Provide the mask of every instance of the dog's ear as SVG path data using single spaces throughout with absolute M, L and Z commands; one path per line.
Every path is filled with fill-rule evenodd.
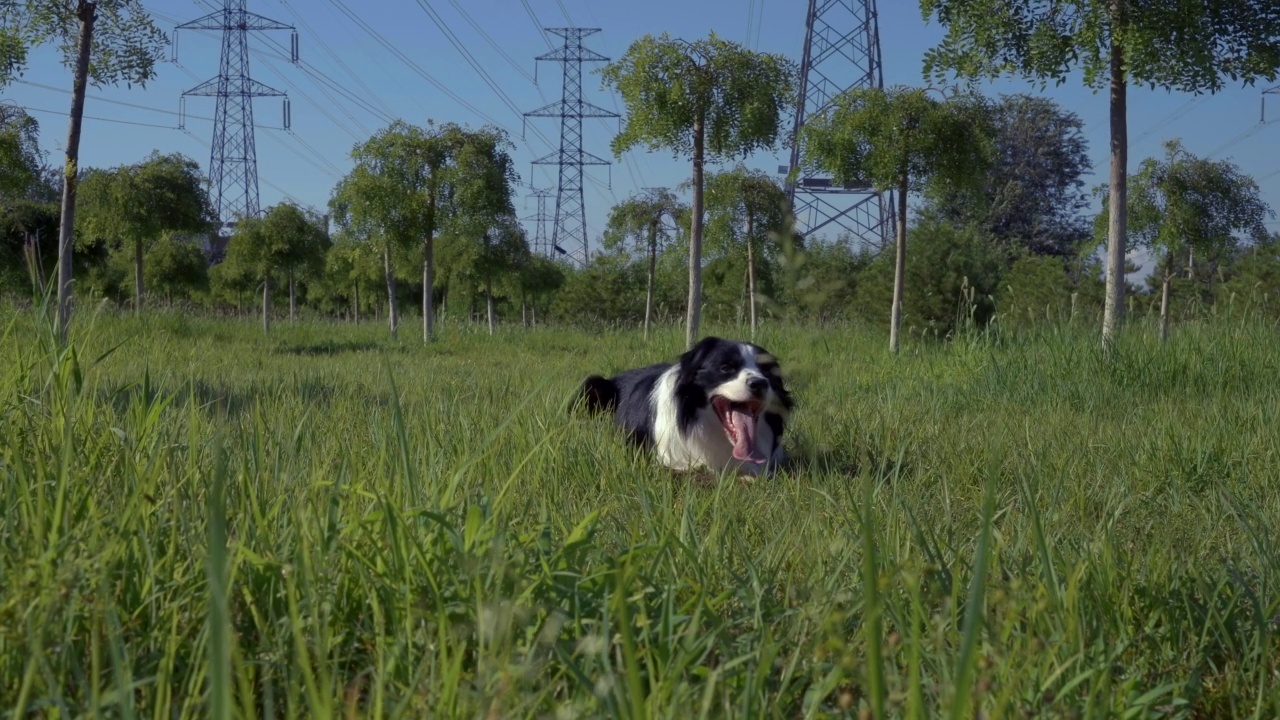
M 681 355 L 678 361 L 679 371 L 677 382 L 677 386 L 684 386 L 692 383 L 697 372 L 704 364 L 711 351 L 722 341 L 718 337 L 709 336 L 702 339 L 690 349 Z
M 616 409 L 619 399 L 619 392 L 615 383 L 603 377 L 596 375 L 591 375 L 585 379 L 571 406 L 571 411 L 583 406 L 590 414 Z

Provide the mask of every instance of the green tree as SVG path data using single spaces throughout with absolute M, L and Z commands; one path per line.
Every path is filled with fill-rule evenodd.
M 160 295 L 170 302 L 176 299 L 190 299 L 197 293 L 207 290 L 209 285 L 208 262 L 200 246 L 193 241 L 169 233 L 147 251 L 145 269 L 146 285 L 151 293 Z
M 928 196 L 929 205 L 954 224 L 976 223 L 1012 254 L 1021 250 L 1067 258 L 1090 238 L 1089 218 L 1084 212 L 1090 201 L 1084 178 L 1091 168 L 1082 119 L 1047 98 L 1019 94 L 1002 96 L 991 108 L 993 130 L 994 158 L 979 186 L 969 188 L 937 187 Z
M 1130 83 L 1193 93 L 1220 91 L 1226 78 L 1250 84 L 1262 77 L 1273 81 L 1280 66 L 1280 14 L 1273 3 L 1254 0 L 1218 0 L 1210 3 L 1138 2 L 1131 0 L 920 0 L 924 18 L 937 17 L 947 30 L 944 41 L 925 56 L 925 73 L 939 78 L 949 73 L 967 77 L 996 77 L 1010 73 L 1062 84 L 1078 68 L 1088 88 L 1110 88 L 1110 151 L 1107 286 L 1102 333 L 1103 345 L 1110 348 L 1122 319 L 1127 228 L 1127 88 Z
M 516 270 L 516 285 L 521 298 L 522 312 L 522 322 L 537 327 L 537 310 L 540 306 L 544 308 L 544 314 L 550 296 L 562 288 L 566 281 L 565 269 L 559 264 L 545 256 L 531 254 Z M 525 312 L 526 305 L 528 309 L 528 319 Z
M 1149 249 L 1158 256 L 1161 288 L 1160 337 L 1163 342 L 1168 336 L 1170 288 L 1173 278 L 1184 270 L 1192 272 L 1197 258 L 1209 260 L 1234 253 L 1239 243 L 1240 234 L 1259 244 L 1267 238 L 1266 219 L 1275 215 L 1261 197 L 1257 182 L 1229 161 L 1215 161 L 1194 156 L 1177 139 L 1166 142 L 1164 158 L 1146 158 L 1131 180 L 1128 195 L 1128 231 L 1136 246 Z M 1104 209 L 1096 225 L 1100 235 L 1105 227 L 1109 198 L 1104 198 Z
M 647 261 L 647 271 L 644 319 L 644 339 L 648 340 L 653 310 L 657 254 L 679 234 L 678 227 L 679 220 L 689 211 L 688 206 L 682 202 L 670 191 L 664 188 L 649 188 L 614 206 L 611 210 L 603 236 L 603 246 L 609 251 L 636 250 L 644 251 Z
M 56 320 L 59 337 L 65 342 L 70 316 L 71 285 L 73 273 L 73 237 L 79 168 L 78 158 L 87 83 L 98 85 L 144 85 L 154 77 L 155 64 L 162 59 L 167 39 L 152 21 L 139 0 L 12 0 L 0 6 L 0 87 L 25 70 L 28 48 L 54 41 L 73 70 L 72 101 L 62 174 L 63 186 L 58 253 L 58 309 Z
M 21 108 L 0 102 L 0 200 L 8 200 L 26 197 L 34 184 L 38 182 L 42 168 L 42 157 L 39 147 L 39 123 Z
M 379 253 L 373 244 L 352 238 L 344 233 L 339 235 L 338 240 L 330 248 L 325 257 L 324 294 L 332 299 L 344 298 L 351 303 L 353 321 L 358 325 L 361 320 L 361 291 L 367 296 L 376 291 L 377 284 L 383 275 Z
M 195 234 L 213 231 L 216 225 L 216 216 L 197 162 L 180 154 L 162 155 L 155 151 L 142 162 L 109 170 L 88 172 L 80 189 L 81 209 L 78 220 L 80 233 L 87 238 L 104 238 L 117 247 L 121 244 L 131 244 L 134 255 L 135 311 L 141 311 L 144 294 L 144 258 L 148 248 L 168 232 Z
M 657 38 L 649 34 L 633 42 L 623 57 L 602 70 L 604 85 L 618 89 L 627 107 L 624 127 L 611 143 L 615 157 L 637 146 L 668 150 L 692 159 L 692 211 L 690 215 L 689 284 L 686 324 L 686 345 L 691 348 L 698 338 L 702 299 L 701 275 L 704 210 L 704 162 L 744 157 L 758 150 L 776 147 L 783 127 L 783 118 L 795 103 L 795 65 L 785 56 L 755 52 L 714 35 L 692 42 L 672 38 L 665 34 Z
M 895 268 L 890 323 L 890 352 L 898 353 L 902 311 L 906 258 L 908 193 L 940 185 L 956 187 L 971 186 L 980 182 L 990 159 L 990 129 L 987 112 L 979 97 L 961 97 L 940 101 L 930 97 L 925 89 L 900 87 L 891 89 L 856 89 L 837 96 L 830 112 L 808 122 L 803 130 L 804 161 L 833 174 L 836 183 L 868 183 L 880 191 L 897 190 Z
M 262 320 L 264 333 L 269 333 L 271 290 L 274 281 L 287 275 L 290 269 L 311 261 L 306 259 L 317 255 L 322 258 L 328 243 L 327 235 L 317 216 L 287 201 L 271 208 L 261 217 L 241 219 L 228 245 L 226 263 L 250 274 L 262 286 Z
M 745 252 L 748 302 L 751 338 L 754 339 L 757 328 L 757 275 L 758 255 L 767 248 L 771 237 L 777 237 L 786 224 L 790 209 L 786 192 L 772 177 L 760 171 L 739 166 L 729 171 L 713 174 L 707 181 L 707 235 L 712 244 L 720 244 L 726 252 L 741 247 Z

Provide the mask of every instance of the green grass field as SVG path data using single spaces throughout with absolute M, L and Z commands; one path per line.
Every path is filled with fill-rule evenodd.
M 424 349 L 410 324 L 393 344 L 382 326 L 281 322 L 268 340 L 254 323 L 167 315 L 79 317 L 71 351 L 58 351 L 30 314 L 4 309 L 0 352 L 0 717 L 534 717 L 1280 717 L 1280 333 L 1265 324 L 1182 325 L 1163 349 L 1147 328 L 1133 327 L 1115 359 L 1102 357 L 1092 325 L 1003 340 L 909 341 L 901 358 L 888 357 L 881 329 L 766 327 L 759 341 L 780 357 L 799 403 L 787 442 L 796 462 L 774 479 L 698 481 L 672 475 L 626 447 L 607 422 L 568 415 L 565 404 L 587 372 L 617 370 L 676 355 L 684 333 L 673 327 L 644 344 L 638 332 L 505 331 L 494 337 L 447 327 L 440 343 Z

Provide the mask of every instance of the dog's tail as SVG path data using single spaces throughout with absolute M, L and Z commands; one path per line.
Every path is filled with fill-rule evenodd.
M 582 407 L 589 413 L 594 414 L 606 411 L 612 411 L 616 409 L 619 399 L 619 390 L 614 382 L 606 378 L 596 375 L 591 375 L 585 379 L 579 391 L 575 396 L 571 409 Z

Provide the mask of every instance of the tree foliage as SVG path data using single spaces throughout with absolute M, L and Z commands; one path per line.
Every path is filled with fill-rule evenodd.
M 22 109 L 0 102 L 0 201 L 26 197 L 39 181 L 43 163 L 39 145 L 39 123 Z
M 605 85 L 617 89 L 628 108 L 623 128 L 611 144 L 616 157 L 640 145 L 651 150 L 666 150 L 691 159 L 693 191 L 689 251 L 689 292 L 686 323 L 686 343 L 690 348 L 697 341 L 702 301 L 703 170 L 705 161 L 745 157 L 754 151 L 775 147 L 781 134 L 783 118 L 794 106 L 795 66 L 784 56 L 757 52 L 714 35 L 692 42 L 674 39 L 665 33 L 657 38 L 649 34 L 633 42 L 623 57 L 601 70 Z
M 920 0 L 924 18 L 936 17 L 947 29 L 943 42 L 925 55 L 925 75 L 941 78 L 951 74 L 972 78 L 1015 74 L 1038 80 L 1042 86 L 1051 80 L 1061 84 L 1079 70 L 1086 86 L 1096 89 L 1110 87 L 1110 158 L 1107 287 L 1102 333 L 1103 346 L 1111 347 L 1124 310 L 1127 222 L 1127 86 L 1134 84 L 1192 93 L 1220 91 L 1227 78 L 1248 84 L 1262 78 L 1274 80 L 1280 67 L 1280 13 L 1274 3 L 1255 0 L 1220 0 L 1213 2 L 1140 2 L 1136 0 Z
M 80 206 L 77 222 L 81 239 L 104 239 L 115 249 L 130 245 L 134 250 L 135 304 L 140 309 L 145 286 L 144 259 L 147 252 L 165 233 L 195 234 L 212 232 L 218 220 L 197 162 L 180 154 L 162 155 L 154 151 L 143 162 L 111 169 L 87 172 L 79 188 Z
M 967 188 L 944 185 L 930 192 L 929 204 L 948 220 L 960 224 L 974 223 L 1008 250 L 1067 257 L 1091 234 L 1084 211 L 1090 199 L 1083 178 L 1091 169 L 1083 122 L 1077 114 L 1065 110 L 1048 98 L 1022 94 L 1006 95 L 990 107 L 994 146 L 993 161 L 978 187 Z
M 284 278 L 292 270 L 322 264 L 329 242 L 320 217 L 316 213 L 305 210 L 292 203 L 285 202 L 272 207 L 262 217 L 242 219 L 228 243 L 226 264 L 262 283 L 262 303 L 264 331 L 269 331 L 270 303 L 270 292 L 274 282 Z
M 77 41 L 80 21 L 87 8 L 92 7 L 95 17 L 88 73 L 89 81 L 96 86 L 120 84 L 144 86 L 154 75 L 155 63 L 162 59 L 168 41 L 139 0 L 16 0 L 0 4 L 0 72 L 0 87 L 21 75 L 26 68 L 28 49 L 48 43 L 55 43 L 67 65 L 72 66 L 78 50 Z
M 707 182 L 707 227 L 708 249 L 711 254 L 740 255 L 746 270 L 745 284 L 751 335 L 754 339 L 757 326 L 758 273 L 777 249 L 771 239 L 780 237 L 791 211 L 787 193 L 769 174 L 740 165 L 730 170 L 712 174 Z
M 836 184 L 868 184 L 880 191 L 897 189 L 897 235 L 893 299 L 890 316 L 890 352 L 898 352 L 905 275 L 908 193 L 940 186 L 972 187 L 979 183 L 989 164 L 991 131 L 988 113 L 980 97 L 963 96 L 941 102 L 922 89 L 899 87 L 890 89 L 857 89 L 838 95 L 830 112 L 808 122 L 803 130 L 805 162 L 833 174 Z
M 605 251 L 642 252 L 647 262 L 644 322 L 644 335 L 647 340 L 652 322 L 655 291 L 657 257 L 679 234 L 679 224 L 690 208 L 666 188 L 650 188 L 614 206 L 610 211 L 603 237 Z
M 1275 215 L 1262 198 L 1257 182 L 1229 161 L 1215 161 L 1194 156 L 1177 139 L 1166 142 L 1164 158 L 1147 158 L 1131 179 L 1128 196 L 1128 231 L 1134 245 L 1152 251 L 1159 259 L 1159 280 L 1161 287 L 1161 338 L 1167 337 L 1171 279 L 1196 263 L 1216 262 L 1235 252 L 1241 239 L 1260 243 L 1267 238 L 1266 220 Z M 1095 224 L 1096 232 L 1102 234 L 1109 209 L 1104 195 L 1104 210 Z

